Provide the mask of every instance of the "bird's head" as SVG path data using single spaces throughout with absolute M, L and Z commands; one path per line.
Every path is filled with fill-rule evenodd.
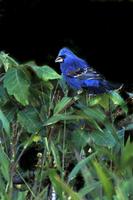
M 69 60 L 75 58 L 73 57 L 77 57 L 71 50 L 65 47 L 60 50 L 58 55 L 55 61 L 57 63 L 62 63 L 68 60 L 69 58 Z
M 65 47 L 60 50 L 58 55 L 55 61 L 56 63 L 60 63 L 61 70 L 63 74 L 67 73 L 72 70 L 76 70 L 80 68 L 82 68 L 82 69 L 87 67 L 89 66 L 86 61 L 82 59 L 77 56 L 69 49 Z

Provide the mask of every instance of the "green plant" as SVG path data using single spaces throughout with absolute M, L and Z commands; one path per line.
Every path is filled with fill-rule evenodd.
M 2 52 L 0 54 L 0 149 L 0 180 L 1 184 L 0 191 L 0 199 L 4 200 L 7 199 L 22 200 L 27 199 L 44 200 L 50 198 L 52 191 L 56 193 L 56 199 L 69 199 L 73 200 L 84 199 L 96 200 L 107 199 L 121 200 L 132 199 L 133 193 L 131 186 L 133 181 L 132 174 L 132 170 L 133 154 L 132 156 L 133 144 L 128 141 L 124 146 L 124 139 L 125 131 L 133 128 L 132 115 L 128 114 L 127 104 L 120 95 L 118 91 L 113 91 L 108 94 L 99 95 L 95 97 L 88 97 L 87 93 L 68 95 L 68 89 L 61 77 L 57 72 L 48 66 L 38 66 L 33 62 L 20 64 L 8 55 Z M 34 166 L 29 166 L 29 170 L 25 170 L 21 168 L 20 162 L 25 152 L 31 148 L 37 148 Z M 117 122 L 117 115 L 124 115 L 124 119 Z

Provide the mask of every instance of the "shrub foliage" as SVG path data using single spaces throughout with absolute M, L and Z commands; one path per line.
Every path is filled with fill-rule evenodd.
M 127 130 L 133 130 L 133 125 L 132 114 L 128 112 L 127 103 L 121 96 L 118 91 L 113 91 L 107 94 L 93 96 L 89 96 L 86 91 L 80 94 L 72 91 L 70 96 L 67 87 L 58 73 L 49 66 L 37 66 L 36 62 L 31 62 L 20 64 L 8 55 L 1 51 L 0 56 L 0 181 L 1 185 L 0 190 L 0 199 L 5 200 L 16 200 L 33 199 L 38 200 L 55 199 L 64 200 L 68 199 L 75 200 L 81 199 L 98 200 L 107 200 L 111 199 L 118 200 L 127 200 L 133 198 L 133 192 L 132 188 L 133 180 L 132 175 L 133 153 L 133 145 L 129 139 L 125 142 L 124 139 Z

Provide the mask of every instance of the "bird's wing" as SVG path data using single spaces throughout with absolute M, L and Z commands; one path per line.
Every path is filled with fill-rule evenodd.
M 70 71 L 67 75 L 68 76 L 74 78 L 78 78 L 82 80 L 84 79 L 86 80 L 99 79 L 97 80 L 104 79 L 105 79 L 101 74 L 97 72 L 91 67 L 88 67 L 84 68 L 79 68 L 75 70 Z
M 77 77 L 82 76 L 86 71 L 86 67 L 85 69 L 81 68 L 77 68 L 77 69 L 72 70 L 67 73 L 67 76 L 70 77 L 74 78 Z

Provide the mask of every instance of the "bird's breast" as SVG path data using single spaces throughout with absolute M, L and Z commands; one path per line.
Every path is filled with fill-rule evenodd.
M 74 89 L 79 90 L 81 89 L 81 81 L 77 78 L 70 77 L 66 75 L 63 74 L 63 77 L 66 82 L 70 87 Z

